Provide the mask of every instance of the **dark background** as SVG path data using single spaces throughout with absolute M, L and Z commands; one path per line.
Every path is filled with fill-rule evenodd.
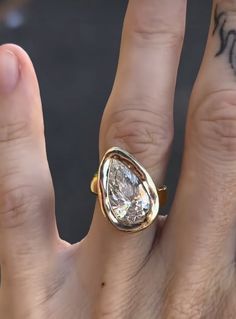
M 32 0 L 16 11 L 10 11 L 1 24 L 0 33 L 0 43 L 13 42 L 19 44 L 30 54 L 36 69 L 40 84 L 44 110 L 48 156 L 56 192 L 56 210 L 59 229 L 62 237 L 71 242 L 75 242 L 79 240 L 86 234 L 91 220 L 95 198 L 89 191 L 90 181 L 98 165 L 98 136 L 99 124 L 103 110 L 112 87 L 117 63 L 122 22 L 127 4 L 125 0 Z M 200 64 L 208 30 L 211 0 L 189 0 L 189 4 L 186 39 L 180 67 L 176 93 L 175 110 L 175 138 L 172 156 L 166 182 L 170 190 L 170 202 L 174 194 L 181 163 L 182 148 L 184 135 L 184 124 L 190 92 Z

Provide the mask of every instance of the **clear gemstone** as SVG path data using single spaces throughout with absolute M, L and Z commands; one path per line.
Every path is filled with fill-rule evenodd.
M 124 224 L 128 225 L 132 225 L 139 224 L 144 221 L 149 210 L 151 205 L 149 196 L 145 190 L 140 179 L 131 171 L 127 165 L 116 159 L 112 159 L 110 163 L 108 181 L 108 194 L 112 212 L 116 219 Z

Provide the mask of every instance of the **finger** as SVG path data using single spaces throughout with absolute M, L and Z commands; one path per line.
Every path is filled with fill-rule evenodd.
M 235 43 L 236 39 L 236 1 L 214 1 L 212 19 L 206 51 L 199 75 L 197 79 L 191 100 L 186 133 L 185 152 L 183 166 L 175 203 L 165 228 L 162 242 L 170 262 L 182 263 L 184 258 L 180 257 L 184 255 L 190 258 L 197 254 L 199 258 L 195 261 L 203 271 L 210 267 L 216 270 L 223 265 L 229 265 L 233 266 L 235 257 L 236 195 L 236 83 L 235 63 L 236 51 Z M 216 274 L 212 270 L 212 275 Z
M 20 275 L 22 268 L 26 274 L 39 266 L 44 255 L 49 255 L 55 242 L 56 232 L 54 213 L 54 203 L 52 183 L 46 157 L 40 96 L 36 78 L 33 67 L 26 53 L 20 48 L 14 45 L 5 45 L 0 47 L 0 174 L 0 262 L 2 267 L 3 285 L 9 277 Z
M 177 72 L 184 33 L 186 4 L 185 0 L 172 1 L 156 0 L 143 1 L 139 0 L 130 0 L 127 11 L 124 26 L 119 63 L 114 86 L 103 116 L 100 133 L 100 159 L 108 148 L 115 146 L 121 147 L 136 157 L 139 161 L 148 171 L 157 184 L 162 184 L 173 134 L 173 101 Z M 112 264 L 124 270 L 119 272 L 120 280 L 125 276 L 129 276 L 129 272 L 134 273 L 141 264 L 151 248 L 155 233 L 155 224 L 144 232 L 130 236 L 116 230 L 102 215 L 100 209 L 97 204 L 91 229 L 85 244 L 88 253 L 96 251 L 96 255 L 102 264 L 109 268 Z
M 130 0 L 124 24 L 119 64 L 113 90 L 105 110 L 101 126 L 100 139 L 100 152 L 101 158 L 105 151 L 112 146 L 118 145 L 126 149 L 137 158 L 148 170 L 155 182 L 160 183 L 163 179 L 173 135 L 173 102 L 177 72 L 184 34 L 186 0 L 179 0 L 174 3 L 170 1 L 164 1 L 150 0 L 146 2 L 139 0 Z

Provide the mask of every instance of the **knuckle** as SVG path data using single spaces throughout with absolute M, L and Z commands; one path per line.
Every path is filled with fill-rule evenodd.
M 27 223 L 31 223 L 34 218 L 37 218 L 40 212 L 42 207 L 46 206 L 51 205 L 53 199 L 53 195 L 51 191 L 46 188 L 43 192 L 42 189 L 37 190 L 31 185 L 20 185 L 13 187 L 1 187 L 0 192 L 0 229 L 5 229 L 21 227 Z
M 0 127 L 0 143 L 6 143 L 12 141 L 27 138 L 25 137 L 29 136 L 29 126 L 27 122 L 28 121 L 21 121 L 19 122 L 7 124 L 1 124 Z
M 184 39 L 184 33 L 173 30 L 169 30 L 163 27 L 156 30 L 152 28 L 143 27 L 139 27 L 137 26 L 133 31 L 132 37 L 133 35 L 134 40 L 141 45 L 147 43 L 145 42 L 153 43 L 153 44 L 158 46 L 173 47 L 178 46 L 182 44 Z
M 146 43 L 147 41 L 158 45 L 175 46 L 181 45 L 184 39 L 184 23 L 181 23 L 178 25 L 173 26 L 172 21 L 168 21 L 168 20 L 161 16 L 156 14 L 156 10 L 151 6 L 146 6 L 140 10 L 134 10 L 135 12 L 130 20 L 128 28 L 129 31 L 128 34 L 140 43 Z
M 173 137 L 173 130 L 169 115 L 162 112 L 158 113 L 151 110 L 150 105 L 145 104 L 148 102 L 142 103 L 142 108 L 140 108 L 140 100 L 139 102 L 135 102 L 123 104 L 122 107 L 115 107 L 116 111 L 109 114 L 109 119 L 107 122 L 109 125 L 105 132 L 103 132 L 102 136 L 106 146 L 114 146 L 116 145 L 124 148 L 132 154 L 140 159 L 145 161 L 146 165 L 150 168 L 154 166 L 164 158 L 165 158 L 169 151 Z
M 202 148 L 208 155 L 212 155 L 217 160 L 225 161 L 226 160 L 230 161 L 235 159 L 236 151 L 236 92 L 226 91 L 221 91 L 212 94 L 205 98 L 203 102 L 198 106 L 194 110 L 190 115 L 189 120 L 188 127 L 191 127 L 191 132 L 190 136 L 194 138 L 194 142 Z

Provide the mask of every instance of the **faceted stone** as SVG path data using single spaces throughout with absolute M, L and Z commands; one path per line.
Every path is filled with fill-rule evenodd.
M 142 184 L 141 180 L 131 171 L 129 167 L 122 162 L 117 159 L 111 159 L 108 176 L 108 194 L 112 212 L 116 219 L 126 225 L 134 225 L 142 223 L 145 219 L 151 205 L 149 196 L 146 191 Z

